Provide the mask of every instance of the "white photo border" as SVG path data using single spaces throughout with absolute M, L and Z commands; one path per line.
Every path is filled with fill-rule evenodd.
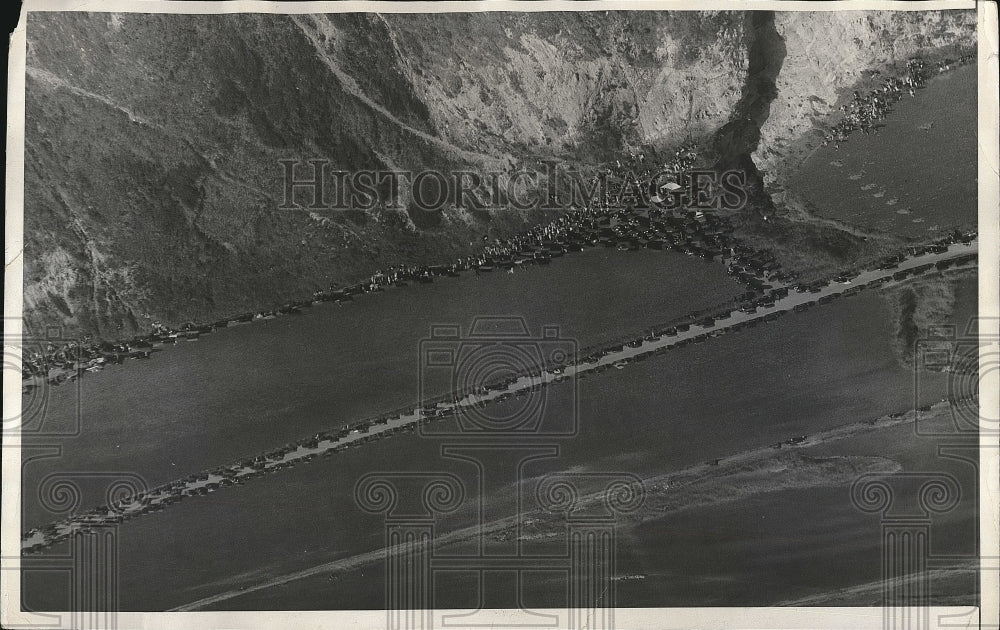
M 825 2 L 758 0 L 545 0 L 533 1 L 487 0 L 479 2 L 371 2 L 363 1 L 286 3 L 249 1 L 209 2 L 151 0 L 26 0 L 19 25 L 11 36 L 8 69 L 8 106 L 5 223 L 4 317 L 11 325 L 4 337 L 20 338 L 23 297 L 24 138 L 27 12 L 176 13 L 180 14 L 277 13 L 281 14 L 367 12 L 400 13 L 591 11 L 777 10 L 782 11 L 922 11 L 976 8 L 978 12 L 979 124 L 978 194 L 979 224 L 979 316 L 991 328 L 980 334 L 1000 336 L 1000 173 L 997 141 L 1000 116 L 997 3 L 991 2 L 936 0 L 917 2 L 886 0 L 849 0 Z M 632 630 L 697 628 L 794 629 L 883 629 L 882 608 L 828 607 L 720 608 L 620 608 L 615 610 L 616 626 Z M 1000 437 L 985 431 L 980 436 L 980 548 L 983 552 L 980 573 L 980 607 L 931 607 L 931 628 L 1000 628 Z M 384 629 L 385 611 L 359 611 L 293 611 L 116 613 L 116 622 L 119 629 L 144 628 L 196 630 L 288 628 Z M 0 560 L 0 627 L 46 625 L 56 613 L 21 612 L 20 551 L 21 463 L 20 434 L 4 435 L 2 466 Z M 1000 371 L 981 371 L 980 396 L 981 417 L 1000 418 Z M 6 377 L 3 381 L 4 418 L 21 413 L 20 380 Z M 509 616 L 510 610 L 483 611 L 499 623 Z M 440 615 L 459 611 L 435 611 L 435 625 L 440 625 Z

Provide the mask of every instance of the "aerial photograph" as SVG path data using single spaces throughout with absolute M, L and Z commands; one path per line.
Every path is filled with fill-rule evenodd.
M 980 601 L 979 361 L 978 66 L 976 10 L 593 10 L 578 10 L 427 12 L 236 13 L 29 11 L 25 19 L 20 467 L 20 606 L 23 611 L 379 611 L 391 629 L 430 628 L 430 611 L 455 611 L 444 625 L 476 628 L 484 611 L 507 608 L 520 627 L 612 628 L 616 608 L 977 606 Z

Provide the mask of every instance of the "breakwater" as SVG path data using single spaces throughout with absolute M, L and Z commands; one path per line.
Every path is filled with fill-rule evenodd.
M 144 514 L 159 512 L 175 502 L 215 492 L 227 486 L 242 484 L 256 477 L 276 473 L 283 469 L 361 445 L 372 440 L 415 431 L 419 425 L 448 419 L 484 406 L 527 395 L 571 378 L 587 378 L 610 369 L 623 369 L 631 362 L 644 360 L 658 353 L 693 343 L 703 343 L 716 336 L 769 323 L 780 317 L 854 295 L 867 288 L 891 285 L 911 278 L 976 265 L 977 241 L 951 243 L 941 251 L 924 251 L 894 263 L 890 267 L 866 270 L 853 277 L 806 287 L 797 285 L 775 297 L 771 305 L 720 312 L 714 316 L 690 319 L 662 331 L 618 345 L 582 350 L 561 364 L 538 366 L 529 373 L 492 383 L 478 384 L 475 391 L 454 392 L 350 425 L 315 434 L 308 438 L 265 453 L 145 491 L 122 497 L 104 506 L 25 533 L 21 549 L 30 554 L 65 539 L 82 529 L 116 524 Z

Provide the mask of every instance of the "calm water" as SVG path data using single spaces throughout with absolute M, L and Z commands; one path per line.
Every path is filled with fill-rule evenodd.
M 478 316 L 523 316 L 535 337 L 548 324 L 581 347 L 617 339 L 697 309 L 713 307 L 744 291 L 718 265 L 672 253 L 645 251 L 624 254 L 600 248 L 556 260 L 548 268 L 448 279 L 365 296 L 346 306 L 322 305 L 297 316 L 230 328 L 161 353 L 150 361 L 130 363 L 51 391 L 44 414 L 47 429 L 82 427 L 79 437 L 29 441 L 24 470 L 25 528 L 56 520 L 38 501 L 36 489 L 47 474 L 66 471 L 81 482 L 83 508 L 103 503 L 103 472 L 135 472 L 153 486 L 270 449 L 305 436 L 417 401 L 421 343 L 435 323 L 467 326 Z M 892 315 L 882 297 L 871 291 L 771 323 L 674 350 L 653 359 L 544 390 L 545 414 L 577 418 L 578 434 L 568 438 L 540 438 L 532 445 L 558 448 L 558 456 L 526 463 L 524 475 L 533 479 L 554 471 L 655 474 L 911 407 L 915 398 L 913 373 L 899 366 L 890 345 Z M 442 438 L 395 437 L 170 507 L 119 527 L 121 608 L 128 610 L 163 610 L 381 548 L 384 542 L 384 519 L 357 509 L 353 485 L 372 471 L 451 472 L 466 483 L 470 501 L 439 524 L 443 533 L 476 523 L 475 499 L 482 500 L 487 521 L 512 516 L 516 494 L 531 484 L 516 484 L 516 464 L 525 452 L 479 452 L 479 461 L 494 474 L 480 486 L 474 465 L 441 457 Z M 646 521 L 621 533 L 618 575 L 645 574 L 647 579 L 619 583 L 618 606 L 767 604 L 878 579 L 876 523 L 852 509 L 843 486 L 771 493 Z M 915 99 L 903 99 L 877 137 L 855 136 L 839 150 L 821 148 L 804 167 L 797 186 L 827 217 L 917 236 L 934 226 L 971 225 L 976 215 L 974 108 L 953 108 L 952 102 L 975 102 L 975 67 L 967 67 L 937 78 Z M 381 608 L 385 602 L 382 562 L 376 558 L 223 601 L 216 608 Z M 935 444 L 898 434 L 838 444 L 835 455 L 890 455 L 912 470 L 932 468 Z M 28 572 L 24 580 L 27 606 L 63 608 L 68 586 L 52 573 Z M 439 605 L 463 606 L 477 602 L 466 575 L 444 579 Z M 966 540 L 976 512 L 968 503 L 949 516 L 951 539 Z M 564 594 L 556 581 L 541 579 L 531 585 L 534 602 L 558 606 Z M 937 401 L 946 392 L 943 376 L 921 380 L 920 400 Z M 959 323 L 975 311 L 975 284 L 969 280 L 960 292 Z M 503 598 L 486 605 L 510 606 Z
M 541 439 L 534 445 L 557 444 L 560 456 L 527 464 L 524 475 L 533 478 L 553 471 L 653 473 L 674 470 L 784 439 L 913 407 L 913 372 L 898 365 L 889 344 L 891 316 L 883 299 L 873 291 L 772 323 L 671 351 L 659 357 L 579 381 L 576 402 L 568 383 L 545 391 L 547 413 L 577 413 L 580 434 L 568 439 Z M 408 435 L 383 441 L 171 507 L 164 512 L 136 519 L 120 528 L 122 609 L 155 610 L 176 606 L 382 547 L 384 519 L 358 510 L 353 497 L 354 484 L 370 471 L 451 471 L 467 484 L 470 500 L 479 497 L 474 466 L 440 457 L 441 440 Z M 813 593 L 818 588 L 845 586 L 872 579 L 870 556 L 877 523 L 851 509 L 844 487 L 813 492 L 772 494 L 646 523 L 621 536 L 618 574 L 647 573 L 647 580 L 620 583 L 618 606 L 691 605 L 738 601 L 756 605 Z M 340 571 L 331 571 L 222 602 L 217 608 L 380 608 L 385 600 L 382 561 L 377 559 Z M 517 485 L 512 483 L 516 452 L 481 453 L 480 460 L 497 474 L 483 486 L 487 519 L 511 517 Z M 48 576 L 35 575 L 26 579 L 31 605 L 49 606 L 60 591 Z M 832 555 L 824 551 L 852 531 L 864 540 L 837 557 L 837 572 L 803 568 Z M 474 500 L 440 523 L 442 533 L 475 523 Z M 476 593 L 457 587 L 444 590 L 438 605 L 466 605 Z M 559 605 L 560 586 L 543 581 L 533 588 L 535 598 Z M 932 402 L 944 396 L 943 378 L 922 381 L 921 399 Z M 975 306 L 975 285 L 968 281 L 959 296 L 965 313 Z M 740 584 L 778 570 L 777 575 L 736 597 Z M 933 452 L 933 444 L 918 441 L 911 450 L 918 453 Z
M 818 149 L 807 159 L 788 187 L 812 205 L 811 210 L 817 214 L 864 227 L 917 237 L 957 227 L 974 227 L 977 220 L 977 65 L 972 64 L 935 77 L 913 98 L 905 95 L 885 120 L 886 126 L 876 135 L 854 134 L 837 149 L 832 144 Z
M 224 329 L 194 342 L 181 342 L 149 359 L 111 367 L 80 382 L 51 389 L 43 423 L 47 430 L 83 427 L 79 437 L 54 441 L 63 449 L 58 457 L 39 458 L 24 467 L 26 528 L 57 520 L 38 504 L 36 491 L 42 478 L 55 471 L 85 472 L 116 471 L 140 474 L 152 486 L 265 451 L 321 431 L 418 402 L 420 342 L 436 324 L 462 325 L 464 335 L 476 316 L 514 316 L 524 318 L 531 336 L 537 338 L 543 326 L 558 325 L 560 337 L 583 347 L 640 331 L 651 325 L 725 302 L 746 290 L 727 275 L 723 266 L 672 252 L 647 250 L 625 253 L 604 249 L 594 249 L 557 259 L 550 265 L 509 273 L 471 274 L 359 297 L 346 305 L 325 304 L 304 310 L 303 314 Z M 103 504 L 103 479 L 91 484 L 82 473 L 83 508 Z M 54 440 L 37 439 L 37 456 Z

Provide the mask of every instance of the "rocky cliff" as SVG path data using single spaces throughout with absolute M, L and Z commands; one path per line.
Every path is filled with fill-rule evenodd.
M 840 13 L 778 14 L 772 19 L 738 12 L 557 12 L 523 14 L 220 16 L 42 13 L 29 16 L 26 127 L 25 315 L 30 329 L 58 323 L 69 333 L 121 337 L 160 321 L 208 320 L 255 308 L 266 308 L 336 282 L 353 282 L 391 264 L 444 262 L 474 250 L 484 235 L 499 236 L 541 219 L 541 213 L 500 211 L 470 213 L 449 206 L 438 215 L 382 207 L 363 212 L 279 211 L 283 193 L 281 159 L 328 159 L 332 169 L 509 170 L 549 157 L 573 165 L 597 164 L 631 149 L 665 150 L 687 140 L 706 141 L 753 159 L 773 178 L 817 119 L 827 115 L 865 68 L 880 67 L 925 49 L 953 45 L 974 30 L 973 12 Z M 741 141 L 718 143 L 720 129 Z
M 776 81 L 776 95 L 770 106 L 770 113 L 761 128 L 761 143 L 752 157 L 769 185 L 780 185 L 799 161 L 822 142 L 824 134 L 853 90 L 871 83 L 869 71 L 876 70 L 888 74 L 901 69 L 907 59 L 916 56 L 932 58 L 950 55 L 955 57 L 975 49 L 976 33 L 976 14 L 974 10 L 904 11 L 785 12 L 776 14 L 774 26 L 777 34 L 784 40 L 787 53 Z

